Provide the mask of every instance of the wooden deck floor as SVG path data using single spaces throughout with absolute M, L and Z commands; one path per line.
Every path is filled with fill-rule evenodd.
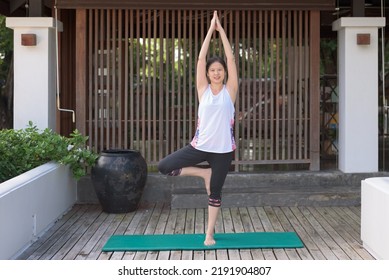
M 222 208 L 216 231 L 221 232 L 281 231 L 294 231 L 301 237 L 305 248 L 293 249 L 216 250 L 196 251 L 102 252 L 102 248 L 109 237 L 114 234 L 151 234 L 174 233 L 203 233 L 207 217 L 207 209 L 170 209 L 170 205 L 160 204 L 142 205 L 137 211 L 125 214 L 108 214 L 102 211 L 99 205 L 76 205 L 40 238 L 27 249 L 19 258 L 23 260 L 48 259 L 65 259 L 70 260 L 93 259 L 115 260 L 134 259 L 140 260 L 151 259 L 175 260 L 200 259 L 229 259 L 233 260 L 262 259 L 268 260 L 285 259 L 353 260 L 374 259 L 362 246 L 360 238 L 360 207 L 258 207 Z

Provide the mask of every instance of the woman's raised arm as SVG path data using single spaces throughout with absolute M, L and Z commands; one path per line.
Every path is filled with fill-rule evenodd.
M 201 48 L 199 53 L 197 65 L 196 80 L 196 84 L 198 95 L 198 99 L 201 100 L 201 98 L 204 92 L 208 86 L 208 81 L 206 73 L 206 59 L 209 46 L 214 30 L 215 32 L 216 26 L 216 21 L 215 12 L 214 15 L 211 21 L 211 23 L 206 36 L 204 40 Z
M 228 77 L 226 84 L 227 90 L 229 91 L 232 101 L 235 102 L 237 96 L 238 86 L 238 76 L 237 69 L 235 61 L 235 58 L 231 46 L 224 30 L 217 15 L 216 11 L 215 10 L 216 18 L 216 30 L 219 32 L 221 40 L 222 40 L 223 46 L 227 61 Z

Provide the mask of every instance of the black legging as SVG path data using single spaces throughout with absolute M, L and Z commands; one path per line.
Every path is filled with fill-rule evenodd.
M 161 173 L 165 175 L 176 176 L 180 174 L 182 168 L 187 167 L 191 167 L 203 162 L 207 161 L 211 167 L 212 173 L 210 184 L 210 188 L 209 205 L 216 207 L 221 206 L 221 192 L 233 158 L 233 152 L 223 153 L 214 153 L 201 151 L 194 148 L 190 144 L 167 156 L 160 161 L 158 165 L 158 168 Z

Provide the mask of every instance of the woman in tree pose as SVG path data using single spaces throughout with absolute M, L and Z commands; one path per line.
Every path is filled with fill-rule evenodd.
M 236 147 L 233 133 L 235 113 L 234 104 L 237 96 L 238 86 L 237 70 L 232 49 L 225 32 L 215 11 L 208 31 L 201 48 L 198 59 L 196 78 L 196 84 L 199 102 L 197 128 L 194 138 L 189 145 L 169 155 L 160 161 L 158 166 L 160 173 L 171 176 L 197 176 L 203 178 L 208 196 L 208 224 L 204 244 L 210 246 L 215 244 L 214 234 L 215 226 L 221 203 L 221 192 L 233 158 L 233 152 Z M 218 32 L 221 38 L 227 62 L 218 56 L 214 56 L 206 60 L 209 45 L 214 31 Z M 210 168 L 203 168 L 196 165 L 205 161 L 209 163 Z

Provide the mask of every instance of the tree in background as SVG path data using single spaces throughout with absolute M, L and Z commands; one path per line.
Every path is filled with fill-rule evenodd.
M 1 15 L 0 16 L 0 129 L 7 128 L 12 128 L 13 120 L 13 84 L 12 77 L 13 73 L 12 68 L 13 46 L 13 34 L 12 30 L 6 27 L 5 24 L 6 17 Z

